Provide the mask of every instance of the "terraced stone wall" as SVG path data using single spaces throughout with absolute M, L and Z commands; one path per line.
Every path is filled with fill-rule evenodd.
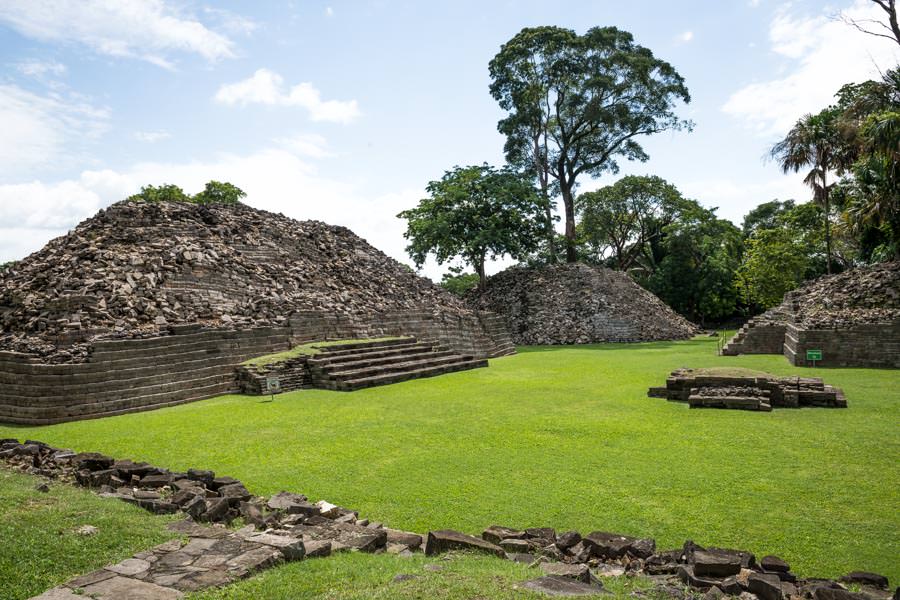
M 114 415 L 169 406 L 206 398 L 237 390 L 234 366 L 252 357 L 288 349 L 290 330 L 286 328 L 260 328 L 244 331 L 204 330 L 145 339 L 97 342 L 87 362 L 55 365 L 42 364 L 24 355 L 0 351 L 0 421 L 9 423 L 46 424 Z
M 782 323 L 756 322 L 751 320 L 739 330 L 723 349 L 723 355 L 735 356 L 741 354 L 781 354 L 785 339 L 786 325 Z
M 804 329 L 796 325 L 787 325 L 783 346 L 783 354 L 794 366 L 813 366 L 806 358 L 806 350 L 823 350 L 823 360 L 815 362 L 817 366 L 840 367 L 900 368 L 900 320 L 892 323 L 876 324 L 860 324 L 848 329 Z
M 315 340 L 407 335 L 438 342 L 460 352 L 480 358 L 493 357 L 513 353 L 514 348 L 501 322 L 494 315 L 474 313 L 461 317 L 423 312 L 399 312 L 351 317 L 315 312 L 295 314 L 290 320 L 290 327 L 269 327 L 244 330 L 181 328 L 177 334 L 141 339 L 96 342 L 86 363 L 44 364 L 23 354 L 0 352 L 0 422 L 28 424 L 47 424 L 114 415 L 174 405 L 241 390 L 235 366 L 251 358 L 285 350 L 297 344 Z M 309 386 L 305 376 L 298 377 L 293 389 Z

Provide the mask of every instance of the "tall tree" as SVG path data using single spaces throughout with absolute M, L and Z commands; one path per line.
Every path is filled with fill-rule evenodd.
M 729 317 L 735 313 L 738 297 L 733 274 L 740 265 L 743 243 L 741 230 L 728 220 L 717 218 L 714 209 L 707 209 L 692 201 L 687 201 L 675 220 L 664 227 L 665 233 L 662 243 L 662 259 L 644 285 L 679 313 L 705 326 L 710 320 L 714 321 Z
M 744 237 L 749 237 L 756 231 L 762 229 L 770 229 L 776 227 L 777 219 L 795 207 L 795 202 L 792 200 L 787 200 L 783 202 L 776 199 L 772 201 L 763 203 L 750 210 L 744 218 L 742 224 L 742 229 Z
M 430 182 L 426 189 L 430 196 L 420 201 L 418 207 L 402 212 L 397 216 L 407 220 L 407 230 L 404 237 L 410 241 L 406 251 L 419 267 L 423 264 L 429 254 L 433 254 L 439 264 L 459 257 L 474 269 L 482 285 L 485 280 L 485 260 L 507 255 L 515 259 L 522 259 L 537 248 L 539 241 L 546 235 L 542 198 L 529 179 L 506 168 L 499 170 L 485 164 L 480 166 L 457 167 L 445 173 L 442 179 Z
M 843 14 L 843 20 L 860 31 L 873 36 L 886 38 L 900 44 L 900 21 L 898 21 L 898 12 L 896 0 L 869 0 L 881 8 L 885 14 L 886 23 L 873 19 L 865 19 L 861 20 L 852 18 Z
M 676 187 L 657 176 L 626 176 L 609 186 L 581 194 L 576 200 L 576 210 L 581 220 L 580 227 L 584 242 L 589 246 L 595 259 L 608 264 L 618 270 L 627 270 L 639 263 L 652 271 L 655 266 L 657 257 L 655 251 L 664 233 L 664 228 L 675 219 L 686 203 Z
M 813 191 L 813 200 L 823 207 L 823 214 L 826 249 L 827 272 L 832 273 L 831 222 L 830 192 L 837 180 L 829 180 L 830 174 L 846 166 L 846 158 L 841 154 L 847 147 L 841 135 L 838 120 L 841 112 L 835 107 L 830 107 L 815 115 L 807 114 L 796 123 L 782 140 L 773 146 L 770 153 L 785 173 L 797 172 L 807 167 L 811 167 L 803 180 Z
M 580 175 L 599 176 L 605 172 L 618 172 L 617 158 L 646 161 L 649 157 L 638 142 L 639 137 L 666 130 L 688 128 L 693 124 L 678 118 L 674 111 L 677 101 L 690 102 L 690 97 L 683 79 L 670 64 L 655 57 L 651 51 L 635 43 L 632 34 L 613 27 L 594 27 L 581 36 L 569 29 L 546 26 L 524 29 L 505 44 L 490 63 L 491 94 L 509 114 L 497 124 L 499 131 L 507 136 L 506 153 L 511 163 L 528 169 L 540 182 L 545 195 L 555 186 L 562 199 L 565 216 L 566 255 L 568 263 L 576 261 L 575 192 Z

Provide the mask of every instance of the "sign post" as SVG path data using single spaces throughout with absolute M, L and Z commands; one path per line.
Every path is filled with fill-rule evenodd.
M 813 363 L 812 366 L 815 367 L 816 365 L 816 361 L 821 361 L 823 358 L 823 353 L 821 349 L 808 349 L 806 352 L 806 357 L 807 361 L 811 361 Z
M 281 390 L 280 379 L 277 377 L 266 377 L 266 393 L 271 395 L 271 400 L 274 401 L 274 394 L 281 394 Z

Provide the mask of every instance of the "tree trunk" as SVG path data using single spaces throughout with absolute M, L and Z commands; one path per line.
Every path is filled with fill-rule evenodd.
M 561 192 L 564 204 L 565 217 L 566 257 L 567 263 L 573 263 L 577 262 L 575 223 L 574 200 L 570 183 L 561 178 L 560 183 Z
M 479 289 L 483 289 L 486 281 L 485 268 L 485 257 L 483 253 L 481 255 L 473 260 L 475 269 L 477 274 L 479 278 L 479 283 L 478 285 Z
M 544 203 L 544 215 L 547 226 L 547 234 L 549 261 L 552 264 L 557 262 L 555 235 L 555 231 L 553 225 L 553 219 L 551 207 L 551 203 L 546 183 L 542 181 L 542 192 Z
M 826 259 L 826 268 L 829 275 L 832 273 L 832 261 L 831 238 L 830 215 L 830 206 L 829 191 L 827 185 L 827 177 L 824 168 L 822 173 L 823 191 L 823 198 L 825 225 Z

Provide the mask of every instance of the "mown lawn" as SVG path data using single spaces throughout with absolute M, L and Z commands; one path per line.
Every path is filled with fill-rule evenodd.
M 28 437 L 79 450 L 96 450 L 179 469 L 202 467 L 239 478 L 257 495 L 290 489 L 360 510 L 363 515 L 395 527 L 417 531 L 448 527 L 476 533 L 491 523 L 609 531 L 655 537 L 661 547 L 679 546 L 686 540 L 782 555 L 803 576 L 838 576 L 856 568 L 882 572 L 896 582 L 900 573 L 900 371 L 852 369 L 794 369 L 781 356 L 715 357 L 715 339 L 697 339 L 689 342 L 522 348 L 519 355 L 495 360 L 490 368 L 351 393 L 304 391 L 278 396 L 273 403 L 250 397 L 228 396 L 164 410 L 39 428 L 0 427 L 0 437 Z M 701 410 L 646 397 L 647 386 L 662 384 L 668 372 L 677 367 L 718 365 L 819 376 L 845 389 L 850 409 L 775 410 L 771 413 Z
M 122 502 L 103 499 L 85 490 L 62 484 L 51 484 L 49 493 L 38 492 L 33 487 L 42 480 L 0 468 L 0 599 L 15 600 L 29 598 L 76 576 L 129 557 L 139 551 L 147 549 L 175 537 L 164 526 L 175 517 L 154 516 L 140 508 Z M 77 529 L 90 524 L 98 529 L 94 535 L 80 535 Z

